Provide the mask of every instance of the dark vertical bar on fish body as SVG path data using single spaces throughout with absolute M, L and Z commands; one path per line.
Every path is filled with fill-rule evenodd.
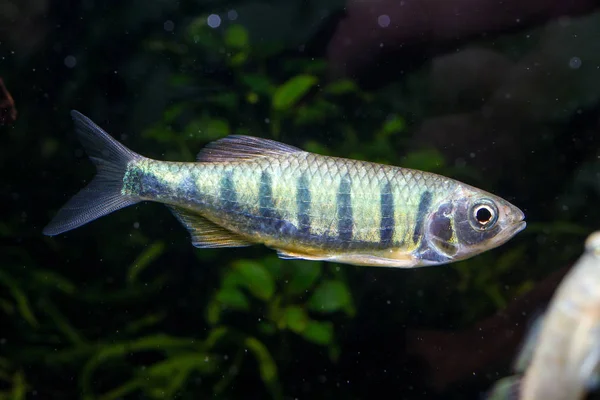
M 237 194 L 233 180 L 233 173 L 230 171 L 224 171 L 220 181 L 220 200 L 224 211 L 234 211 L 237 207 Z
M 260 179 L 259 192 L 259 210 L 260 216 L 264 218 L 271 219 L 274 217 L 274 205 L 272 191 L 272 180 L 270 174 L 266 171 L 262 171 Z
M 381 190 L 380 195 L 380 211 L 381 215 L 380 226 L 380 242 L 383 247 L 387 247 L 391 246 L 393 239 L 395 227 L 394 210 L 394 200 L 390 182 L 387 182 Z
M 297 209 L 297 215 L 299 230 L 302 235 L 309 235 L 311 230 L 311 225 L 310 212 L 312 199 L 307 178 L 305 174 L 302 174 L 297 183 L 296 199 Z
M 338 237 L 343 241 L 350 241 L 353 236 L 353 213 L 351 201 L 351 181 L 349 175 L 344 175 L 341 180 L 337 195 L 337 207 L 338 229 Z
M 430 191 L 424 191 L 421 196 L 418 207 L 417 214 L 415 229 L 413 235 L 413 241 L 416 245 L 423 232 L 425 218 L 429 210 L 431 205 L 432 195 Z

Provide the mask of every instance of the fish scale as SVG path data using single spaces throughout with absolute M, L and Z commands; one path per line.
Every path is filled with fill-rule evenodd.
M 196 162 L 173 162 L 148 159 L 124 147 L 86 117 L 74 111 L 76 130 L 86 150 L 97 167 L 97 177 L 62 208 L 43 232 L 52 236 L 75 228 L 113 211 L 141 201 L 163 202 L 190 232 L 192 243 L 198 247 L 234 247 L 263 244 L 276 250 L 281 257 L 332 261 L 358 265 L 406 267 L 441 264 L 464 259 L 501 244 L 525 227 L 523 213 L 510 203 L 492 194 L 440 175 L 381 164 L 319 155 L 270 140 L 245 136 L 230 136 L 208 144 L 198 155 Z M 478 219 L 477 209 L 487 209 L 485 221 Z

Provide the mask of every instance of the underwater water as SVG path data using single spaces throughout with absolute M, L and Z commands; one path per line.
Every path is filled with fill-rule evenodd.
M 2 213 L 0 224 L 0 399 L 204 399 L 481 399 L 499 379 L 513 374 L 513 365 L 533 319 L 545 309 L 558 284 L 583 252 L 585 238 L 600 226 L 600 3 L 576 0 L 553 7 L 541 1 L 481 0 L 476 10 L 465 0 L 432 1 L 348 0 L 99 2 L 95 1 L 0 0 L 0 138 Z M 130 149 L 153 159 L 192 162 L 205 145 L 234 133 L 271 139 L 319 154 L 399 166 L 440 174 L 492 193 L 522 209 L 528 226 L 506 243 L 461 262 L 420 268 L 381 268 L 315 261 L 281 259 L 266 246 L 202 249 L 192 246 L 189 234 L 164 205 L 146 202 L 120 210 L 72 231 L 49 238 L 41 233 L 63 204 L 94 177 L 95 169 L 76 137 L 70 111 L 79 110 Z

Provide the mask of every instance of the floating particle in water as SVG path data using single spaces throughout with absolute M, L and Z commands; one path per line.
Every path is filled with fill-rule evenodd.
M 172 32 L 174 29 L 175 25 L 173 21 L 169 20 L 168 20 L 164 22 L 163 26 L 164 30 L 168 32 Z
M 72 68 L 76 66 L 77 62 L 76 58 L 74 56 L 70 55 L 66 57 L 65 56 L 64 63 L 67 68 Z
M 212 28 L 216 28 L 220 26 L 221 24 L 221 19 L 219 15 L 215 14 L 212 14 L 208 16 L 207 20 L 208 26 Z
M 578 69 L 581 67 L 582 63 L 581 59 L 578 57 L 572 57 L 569 61 L 569 67 L 573 69 Z
M 238 18 L 238 14 L 236 10 L 229 10 L 227 14 L 229 20 L 233 21 L 237 19 Z
M 380 15 L 378 18 L 378 22 L 379 26 L 385 28 L 389 26 L 391 21 L 389 16 L 384 14 L 385 15 Z

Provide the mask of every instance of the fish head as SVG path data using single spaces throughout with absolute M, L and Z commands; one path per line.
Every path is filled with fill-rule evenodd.
M 418 255 L 423 265 L 432 265 L 457 261 L 466 259 L 501 245 L 510 239 L 526 227 L 525 216 L 521 210 L 507 201 L 499 197 L 472 187 L 460 185 L 455 192 L 455 196 L 439 201 L 427 218 L 422 245 Z

